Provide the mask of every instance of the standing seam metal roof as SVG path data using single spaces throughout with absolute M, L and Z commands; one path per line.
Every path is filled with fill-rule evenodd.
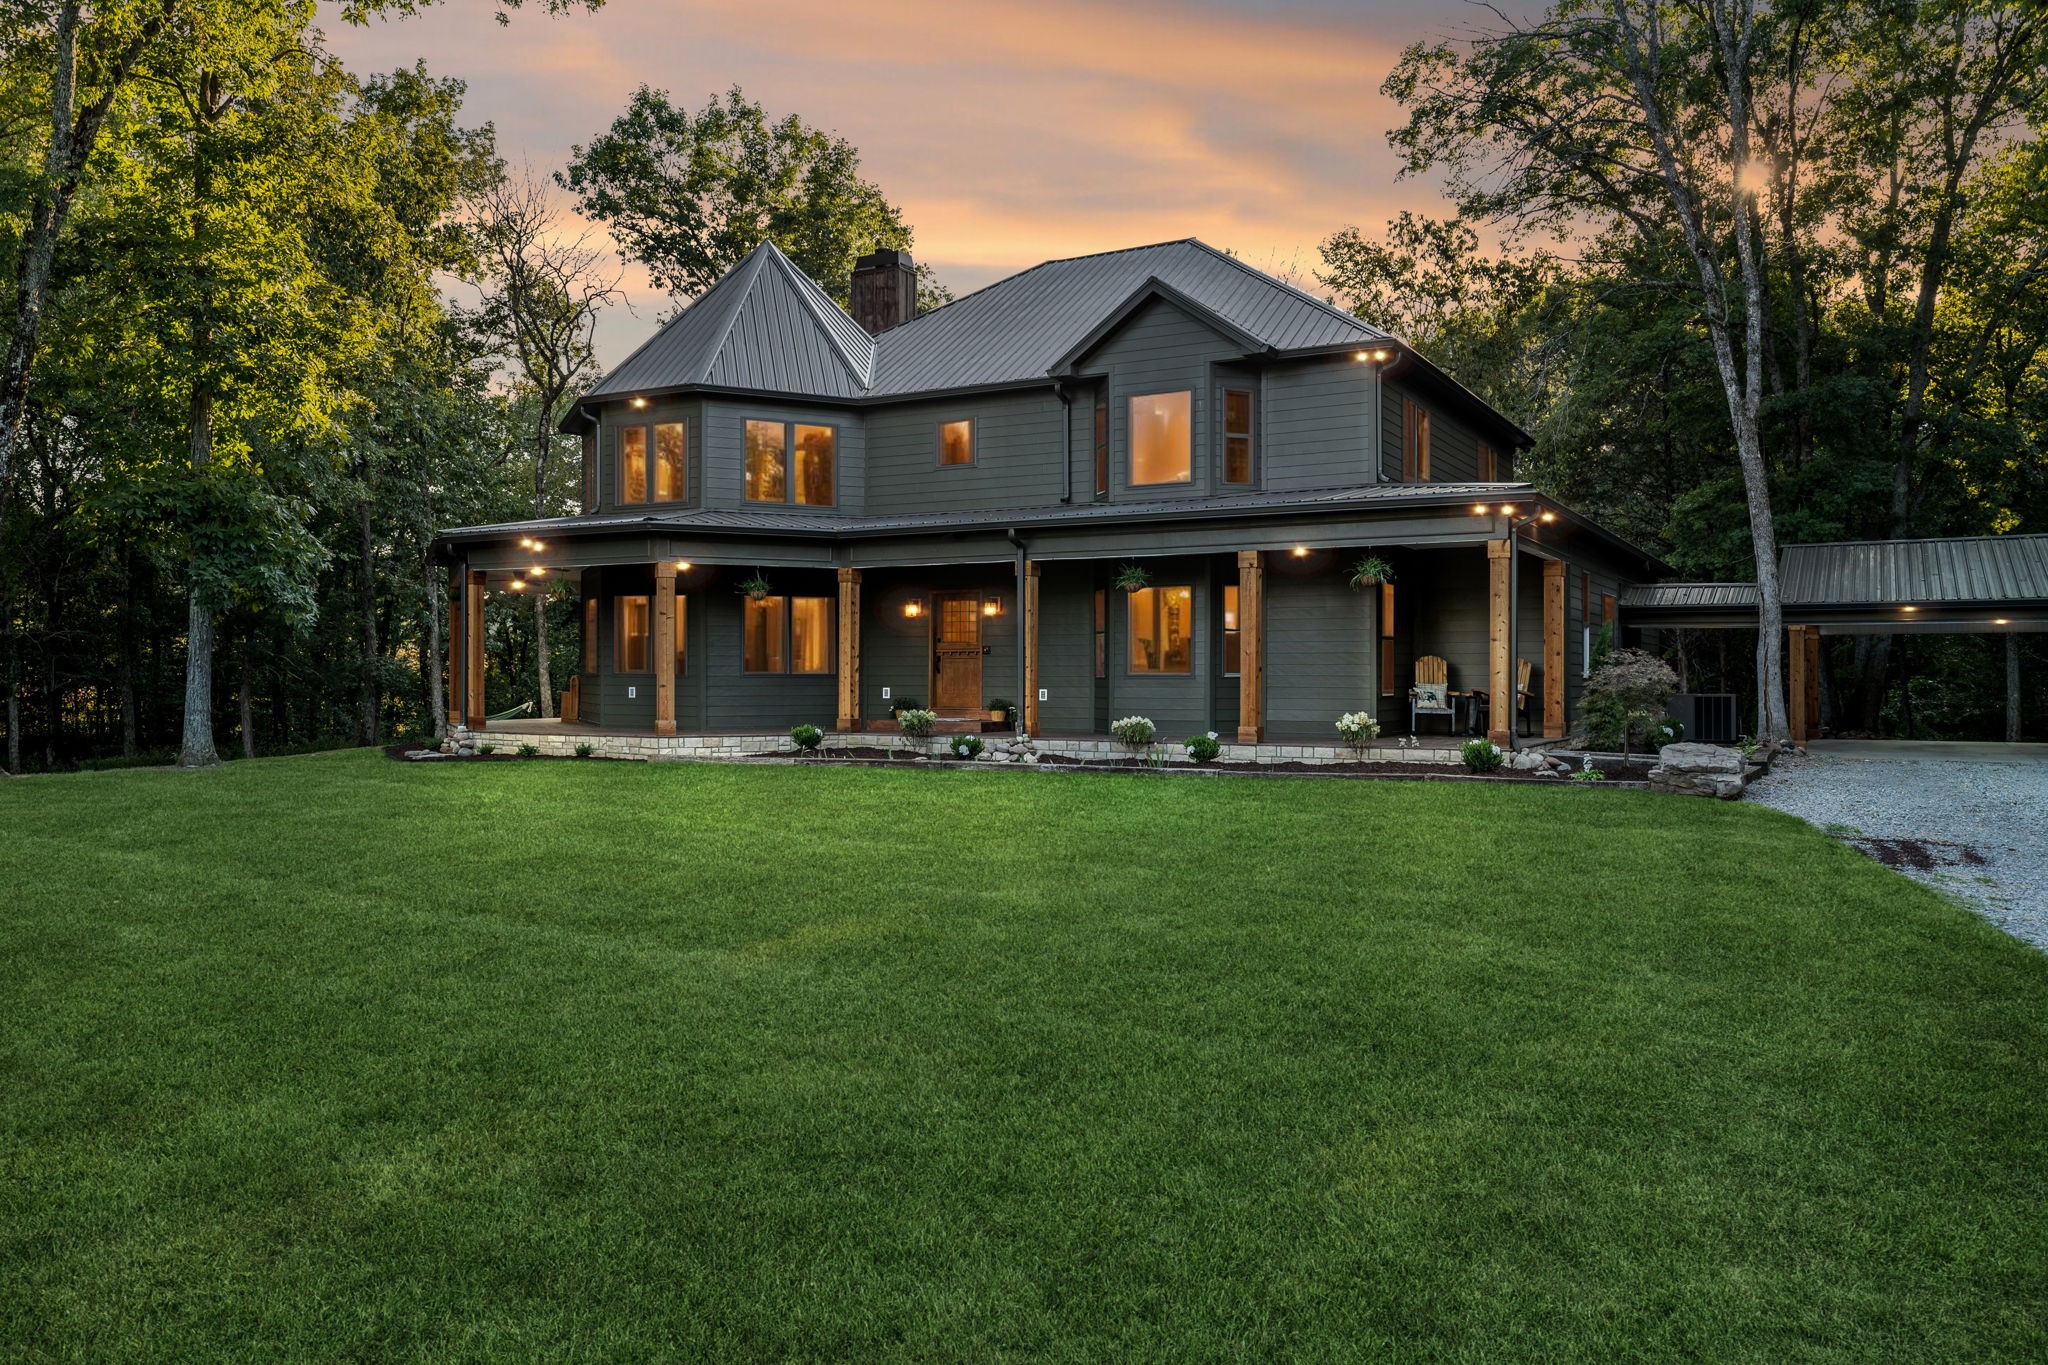
M 2048 535 L 2009 535 L 1890 541 L 1846 542 L 1788 546 L 1780 559 L 1783 600 L 1800 605 L 2034 601 L 2048 600 Z
M 891 397 L 1040 380 L 1100 323 L 1150 281 L 1159 281 L 1274 352 L 1305 351 L 1396 339 L 1349 314 L 1192 238 L 1094 255 L 1045 262 L 872 338 L 774 245 L 764 242 L 584 396 L 590 398 L 703 385 L 841 399 Z

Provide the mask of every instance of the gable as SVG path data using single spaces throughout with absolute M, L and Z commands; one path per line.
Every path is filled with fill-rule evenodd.
M 1168 298 L 1155 296 L 1142 300 L 1127 313 L 1112 320 L 1100 337 L 1094 338 L 1061 369 L 1074 374 L 1098 373 L 1115 367 L 1170 368 L 1182 363 L 1198 365 L 1221 359 L 1240 359 L 1247 351 L 1242 338 L 1228 335 L 1215 325 Z

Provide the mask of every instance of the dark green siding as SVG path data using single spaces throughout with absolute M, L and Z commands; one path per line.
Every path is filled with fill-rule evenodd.
M 744 425 L 750 419 L 821 424 L 837 427 L 835 504 L 832 508 L 804 507 L 803 512 L 839 512 L 858 515 L 863 509 L 865 453 L 864 418 L 860 411 L 741 399 L 706 399 L 703 405 L 704 463 L 701 506 L 716 508 L 755 508 L 777 504 L 748 503 L 744 497 Z
M 1263 417 L 1265 488 L 1278 491 L 1376 483 L 1372 421 L 1375 382 L 1374 367 L 1347 358 L 1311 361 L 1273 367 L 1267 374 Z M 1398 478 L 1398 454 L 1393 475 Z
M 1336 743 L 1335 720 L 1340 714 L 1377 707 L 1375 663 L 1375 596 L 1351 589 L 1345 581 L 1348 558 L 1325 551 L 1299 563 L 1275 556 L 1266 578 L 1267 633 L 1266 724 L 1268 739 L 1305 739 L 1326 743 Z
M 1212 364 L 1230 359 L 1237 348 L 1212 329 L 1166 301 L 1156 299 L 1144 305 L 1082 360 L 1082 371 L 1108 375 L 1111 458 L 1110 500 L 1121 501 L 1193 496 L 1214 491 L 1213 422 L 1209 401 Z M 1129 399 L 1135 395 L 1188 390 L 1192 392 L 1192 480 L 1185 484 L 1131 486 L 1127 427 Z
M 866 413 L 866 511 L 871 515 L 909 515 L 1011 506 L 1046 506 L 1059 502 L 1064 478 L 1060 424 L 1064 409 L 1050 389 L 1004 394 L 991 394 L 873 409 Z M 940 466 L 936 460 L 939 423 L 967 418 L 974 423 L 974 461 L 971 465 Z

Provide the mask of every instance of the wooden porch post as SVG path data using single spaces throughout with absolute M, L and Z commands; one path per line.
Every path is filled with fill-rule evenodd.
M 672 560 L 654 565 L 655 593 L 653 607 L 652 637 L 650 662 L 655 680 L 654 730 L 658 736 L 671 736 L 677 733 L 675 698 L 676 624 L 676 570 Z
M 470 571 L 467 575 L 464 617 L 465 646 L 463 674 L 466 724 L 470 728 L 479 730 L 485 723 L 485 689 L 484 622 L 487 576 L 484 572 Z
M 447 598 L 446 663 L 444 678 L 444 704 L 446 723 L 451 730 L 459 726 L 462 720 L 463 679 L 461 669 L 463 598 L 454 580 L 446 585 Z
M 1562 738 L 1565 733 L 1565 582 L 1566 566 L 1562 560 L 1544 560 L 1543 621 L 1543 734 L 1544 738 Z
M 1494 744 L 1504 747 L 1511 745 L 1515 703 L 1515 675 L 1509 647 L 1510 600 L 1509 581 L 1513 543 L 1506 538 L 1487 541 L 1489 577 L 1488 629 L 1489 633 L 1489 708 L 1488 737 Z
M 1806 632 L 1805 705 L 1809 731 L 1817 738 L 1821 721 L 1820 698 L 1820 662 L 1821 632 L 1819 626 L 1808 626 Z
M 861 570 L 843 567 L 838 570 L 837 637 L 837 675 L 838 697 L 836 728 L 843 732 L 860 729 L 861 593 Z
M 1020 643 L 1025 655 L 1025 696 L 1021 699 L 1026 734 L 1035 736 L 1041 733 L 1039 690 L 1040 565 L 1035 561 L 1026 562 L 1023 589 L 1023 620 L 1020 624 Z
M 1809 627 L 1794 625 L 1787 628 L 1789 663 L 1788 691 L 1789 733 L 1794 745 L 1804 745 L 1808 738 L 1808 724 L 1806 707 L 1808 656 L 1805 638 Z
M 1263 693 L 1265 653 L 1263 647 L 1263 568 L 1261 554 L 1258 550 L 1240 550 L 1237 555 L 1238 574 L 1239 682 L 1240 701 L 1237 742 L 1241 744 L 1257 744 L 1263 740 Z

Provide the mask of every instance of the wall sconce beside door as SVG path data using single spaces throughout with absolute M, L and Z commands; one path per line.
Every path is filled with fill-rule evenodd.
M 903 613 L 907 619 L 915 619 L 921 617 L 924 613 L 924 605 L 922 599 L 912 598 L 904 602 Z

